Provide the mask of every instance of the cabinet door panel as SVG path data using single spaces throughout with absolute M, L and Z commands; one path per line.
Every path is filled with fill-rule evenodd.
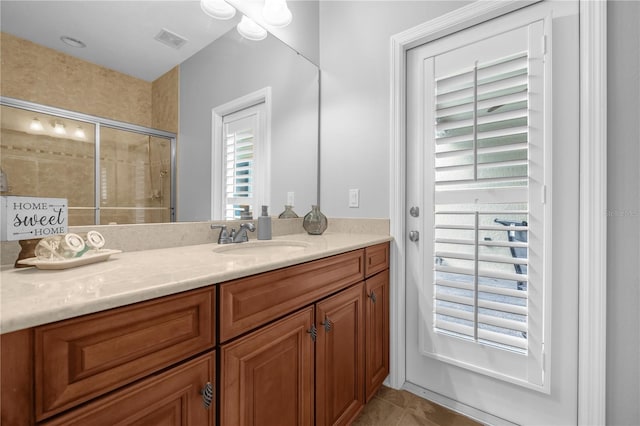
M 130 425 L 143 426 L 213 426 L 215 419 L 215 401 L 208 410 L 203 403 L 201 392 L 207 382 L 215 383 L 215 352 L 211 352 L 165 372 L 119 390 L 114 393 L 44 423 L 43 426 L 84 426 L 88 425 L 95 426 Z
M 365 392 L 367 402 L 371 399 L 389 373 L 389 271 L 386 270 L 366 280 L 365 284 L 366 298 L 365 302 L 366 320 L 366 361 Z
M 316 311 L 316 325 L 318 329 L 318 335 L 316 343 L 316 425 L 340 425 L 347 424 L 357 415 L 364 405 L 364 324 L 363 283 L 359 283 L 317 304 Z
M 35 328 L 35 344 L 36 418 L 40 420 L 169 366 L 185 358 L 212 348 L 215 342 L 214 310 L 215 296 L 213 289 L 188 292 L 130 306 L 39 327 Z
M 229 425 L 292 426 L 313 424 L 313 367 L 314 363 L 313 340 L 308 332 L 313 324 L 313 308 L 309 307 L 222 347 L 221 354 L 221 425 Z

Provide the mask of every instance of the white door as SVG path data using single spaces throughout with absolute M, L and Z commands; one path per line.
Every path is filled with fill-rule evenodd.
M 579 146 L 578 1 L 540 3 L 412 49 L 407 54 L 407 160 L 406 331 L 406 380 L 416 386 L 489 414 L 484 420 L 501 419 L 518 424 L 561 425 L 577 423 L 578 216 Z

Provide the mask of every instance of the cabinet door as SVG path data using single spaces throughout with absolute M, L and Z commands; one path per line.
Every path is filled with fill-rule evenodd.
M 149 426 L 213 426 L 215 421 L 215 400 L 212 401 L 209 408 L 205 408 L 202 392 L 207 383 L 215 384 L 215 352 L 211 352 L 156 376 L 151 377 L 69 412 L 42 424 L 44 426 L 62 425 L 67 426 L 101 426 L 124 425 Z
M 367 402 L 371 399 L 389 373 L 389 271 L 385 270 L 366 280 L 365 285 L 366 298 L 365 303 L 366 345 L 365 392 Z
M 313 375 L 314 357 L 311 330 L 313 323 L 313 308 L 309 307 L 289 316 L 233 342 L 222 346 L 221 353 L 221 425 L 238 426 L 244 425 L 277 426 L 313 425 Z
M 316 324 L 318 331 L 316 346 L 316 425 L 348 425 L 364 406 L 364 326 L 363 283 L 361 282 L 321 302 L 316 305 Z

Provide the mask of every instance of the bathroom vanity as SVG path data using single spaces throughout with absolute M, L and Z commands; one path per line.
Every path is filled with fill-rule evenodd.
M 389 236 L 332 234 L 318 236 L 296 235 L 226 252 L 211 244 L 119 254 L 107 262 L 67 271 L 3 271 L 3 287 L 8 280 L 11 290 L 3 289 L 3 309 L 13 300 L 31 303 L 39 297 L 46 303 L 48 290 L 56 293 L 44 306 L 21 311 L 15 307 L 2 314 L 2 425 L 86 425 L 137 424 L 226 425 L 320 425 L 349 424 L 384 381 L 389 369 Z

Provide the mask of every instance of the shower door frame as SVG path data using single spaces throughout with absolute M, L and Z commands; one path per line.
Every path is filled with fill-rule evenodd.
M 176 222 L 176 213 L 175 209 L 176 201 L 176 134 L 174 133 L 133 124 L 105 118 L 35 103 L 28 101 L 2 96 L 0 96 L 0 105 L 7 106 L 20 109 L 84 122 L 94 125 L 95 152 L 94 159 L 94 223 L 100 225 L 100 135 L 102 126 L 113 129 L 132 132 L 150 136 L 163 138 L 170 140 L 170 169 L 171 177 L 170 186 L 171 190 L 170 199 L 170 222 Z

